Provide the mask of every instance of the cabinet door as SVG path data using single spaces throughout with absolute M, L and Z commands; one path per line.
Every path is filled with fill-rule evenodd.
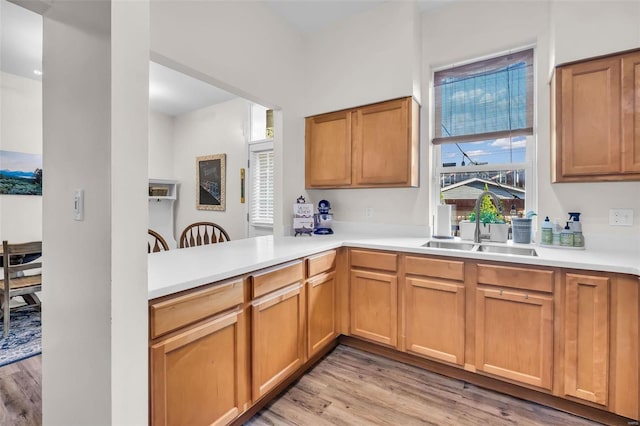
M 412 98 L 406 98 L 358 108 L 354 125 L 353 177 L 355 185 L 362 186 L 417 186 L 417 129 L 412 127 Z
M 242 312 L 235 312 L 210 321 L 156 344 L 151 347 L 151 389 L 152 394 L 151 415 L 151 425 L 200 425 L 227 424 L 241 412 L 239 388 L 242 373 L 240 353 L 247 349 L 242 347 L 244 333 L 240 324 L 244 321 Z
M 254 402 L 298 369 L 304 361 L 304 344 L 303 339 L 304 311 L 303 294 L 301 284 L 255 301 L 252 307 L 252 378 L 253 398 Z
M 397 346 L 397 276 L 389 274 L 356 270 L 352 270 L 350 279 L 351 313 L 351 335 L 363 337 L 373 341 L 392 346 Z
M 476 366 L 478 370 L 509 379 L 550 390 L 552 386 L 553 333 L 553 299 L 549 296 L 532 295 L 521 292 L 478 288 L 476 295 Z
M 609 346 L 609 278 L 598 276 L 590 276 L 571 274 L 566 274 L 565 331 L 565 365 L 564 386 L 565 394 L 607 406 L 608 394 Z
M 336 305 L 336 283 L 335 272 L 331 272 L 319 276 L 308 281 L 307 286 L 307 349 L 309 358 L 314 355 L 336 338 L 337 334 L 336 329 L 336 317 L 335 313 Z
M 346 186 L 351 185 L 351 155 L 352 151 L 351 140 L 351 118 L 352 114 L 349 110 L 332 113 L 306 118 L 305 180 L 307 188 Z
M 406 278 L 406 333 L 407 351 L 452 363 L 463 365 L 464 361 L 465 325 L 465 297 L 464 286 L 449 282 L 430 279 Z
M 622 170 L 626 173 L 640 173 L 640 52 L 622 56 L 622 127 L 623 135 L 622 158 Z
M 557 116 L 557 174 L 559 181 L 563 177 L 573 177 L 603 175 L 620 173 L 620 84 L 620 57 L 612 57 L 567 66 L 559 68 L 559 86 Z

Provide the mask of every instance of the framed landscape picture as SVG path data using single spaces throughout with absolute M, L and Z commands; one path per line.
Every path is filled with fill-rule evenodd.
M 196 157 L 196 178 L 197 182 L 196 193 L 196 209 L 202 210 L 225 211 L 226 205 L 226 154 L 218 154 L 214 155 Z
M 11 151 L 0 150 L 0 195 L 42 195 L 42 155 Z

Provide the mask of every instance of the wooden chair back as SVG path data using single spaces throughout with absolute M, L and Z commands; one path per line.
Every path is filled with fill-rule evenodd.
M 10 310 L 11 312 L 10 302 L 11 298 L 18 296 L 22 296 L 27 304 L 27 306 L 40 306 L 40 301 L 34 292 L 41 291 L 42 281 L 42 275 L 40 270 L 35 273 L 24 273 L 31 270 L 39 269 L 43 266 L 41 262 L 37 262 L 21 263 L 25 258 L 31 255 L 40 255 L 42 252 L 42 242 L 32 242 L 16 244 L 9 244 L 6 240 L 2 242 L 3 250 L 3 277 L 0 283 L 0 292 L 2 293 L 0 301 L 0 308 L 4 321 L 4 337 L 8 336 L 9 330 Z M 21 306 L 13 309 L 20 309 L 25 306 Z
M 168 251 L 169 247 L 167 243 L 163 237 L 158 233 L 152 229 L 148 229 L 148 253 L 154 253 L 162 251 Z
M 186 227 L 180 236 L 179 247 L 181 248 L 204 245 L 230 241 L 230 238 L 227 232 L 219 225 L 211 222 L 196 222 Z

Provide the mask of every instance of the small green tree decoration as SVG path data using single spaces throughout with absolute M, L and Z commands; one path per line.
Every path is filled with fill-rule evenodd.
M 492 200 L 490 196 L 485 194 L 482 199 L 480 205 L 480 222 L 484 224 L 491 223 L 504 223 L 504 219 L 503 215 L 499 214 L 498 208 L 494 205 Z M 469 220 L 473 222 L 476 220 L 475 208 L 469 215 Z M 488 191 L 488 186 L 485 182 L 484 191 Z M 502 207 L 504 212 L 504 207 L 500 206 Z

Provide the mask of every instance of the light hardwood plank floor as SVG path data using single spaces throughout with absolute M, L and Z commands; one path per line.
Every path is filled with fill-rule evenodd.
M 599 425 L 594 422 L 559 411 L 481 388 L 349 347 L 340 345 L 310 371 L 245 424 L 249 426 L 276 425 L 359 425 L 481 425 L 490 426 L 513 425 L 560 425 L 567 426 Z
M 23 426 L 40 426 L 42 422 L 42 401 L 41 397 L 42 357 L 38 355 L 0 368 L 0 425 Z
M 275 425 L 302 425 L 306 426 L 339 425 L 480 425 L 489 426 L 512 425 L 551 425 L 582 426 L 599 424 L 556 410 L 494 392 L 352 348 L 341 345 L 280 396 L 246 423 L 250 426 Z M 41 355 L 23 361 L 0 368 L 0 425 L 23 426 L 41 426 Z

